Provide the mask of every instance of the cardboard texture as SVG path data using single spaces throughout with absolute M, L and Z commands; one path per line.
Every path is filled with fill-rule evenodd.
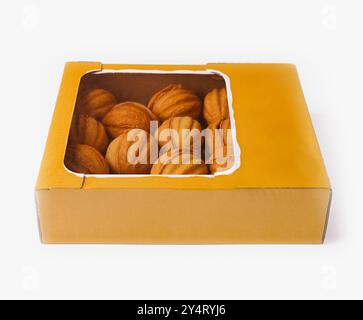
M 263 243 L 280 244 L 305 243 L 318 244 L 324 242 L 332 191 L 295 67 L 287 64 L 212 64 L 196 66 L 136 65 L 104 65 L 100 63 L 73 62 L 66 65 L 36 188 L 36 197 L 42 241 L 46 243 L 113 243 L 188 244 Z M 79 88 L 100 86 L 113 92 L 120 101 L 129 100 L 146 104 L 152 94 L 171 83 L 181 83 L 196 90 L 201 97 L 212 88 L 226 86 L 230 93 L 230 102 L 232 109 L 236 143 L 240 150 L 238 167 L 230 174 L 212 177 L 186 177 L 109 175 L 100 177 L 76 175 L 64 167 L 64 158 L 73 114 L 76 107 Z

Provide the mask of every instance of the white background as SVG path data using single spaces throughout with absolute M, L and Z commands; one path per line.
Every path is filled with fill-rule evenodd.
M 1 152 L 0 205 L 0 298 L 173 298 L 228 299 L 261 298 L 363 298 L 363 241 L 362 170 L 363 102 L 362 61 L 363 1 L 305 0 L 197 1 L 193 0 L 173 1 L 149 0 L 118 1 L 27 1 L 0 1 L 0 53 L 1 71 L 0 80 Z M 325 246 L 43 246 L 39 242 L 33 191 L 65 61 L 84 60 L 121 63 L 170 63 L 243 62 L 288 62 L 297 64 L 307 99 L 334 189 L 334 197 L 327 240 Z

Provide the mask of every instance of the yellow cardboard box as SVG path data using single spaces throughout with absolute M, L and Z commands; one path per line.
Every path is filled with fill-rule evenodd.
M 318 244 L 324 242 L 331 198 L 331 188 L 295 67 L 287 64 L 218 64 L 174 66 L 170 65 L 107 65 L 99 63 L 72 62 L 66 64 L 62 82 L 36 187 L 36 197 L 42 242 L 47 243 L 134 243 L 171 244 L 278 243 L 307 243 Z M 145 100 L 150 98 L 150 94 L 170 80 L 180 80 L 199 87 L 203 92 L 213 85 L 213 81 L 225 81 L 229 94 L 229 102 L 232 108 L 237 162 L 232 171 L 222 175 L 210 177 L 200 176 L 187 177 L 110 175 L 97 177 L 75 174 L 64 167 L 64 159 L 68 137 L 79 88 L 85 80 L 96 83 L 101 79 L 116 90 L 122 85 L 128 86 L 123 98 Z

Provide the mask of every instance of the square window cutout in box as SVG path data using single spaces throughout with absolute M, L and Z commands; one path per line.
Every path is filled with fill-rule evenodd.
M 228 76 L 216 71 L 147 71 L 125 70 L 121 71 L 104 70 L 85 74 L 81 79 L 68 141 L 65 163 L 66 169 L 75 174 L 106 178 L 114 175 L 132 177 L 162 175 L 172 177 L 183 177 L 200 176 L 211 177 L 232 174 L 240 165 L 240 149 L 237 142 L 235 122 L 233 117 L 232 98 Z

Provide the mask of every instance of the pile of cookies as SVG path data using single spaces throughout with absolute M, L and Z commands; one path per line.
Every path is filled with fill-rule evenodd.
M 180 85 L 171 85 L 154 94 L 146 106 L 137 102 L 128 101 L 119 103 L 112 93 L 103 89 L 92 89 L 83 94 L 77 106 L 72 123 L 65 160 L 66 167 L 73 172 L 85 174 L 151 174 L 206 175 L 227 170 L 232 166 L 234 161 L 228 137 L 231 126 L 227 96 L 225 88 L 215 88 L 204 97 L 204 101 L 191 90 Z M 185 137 L 185 132 L 199 132 L 203 130 L 201 123 L 206 123 L 205 127 L 214 132 L 219 129 L 223 129 L 223 135 L 213 135 L 211 139 L 203 139 L 203 146 L 211 151 L 212 158 L 206 160 L 204 154 L 193 149 L 194 144 L 185 146 L 185 141 L 194 141 Z M 154 161 L 151 155 L 153 149 L 159 150 L 168 145 L 176 146 L 172 153 L 156 152 Z M 166 130 L 172 130 L 179 134 L 170 136 L 165 140 L 161 139 L 160 134 Z M 136 141 L 144 141 L 138 144 L 138 151 L 130 158 L 130 149 Z M 148 155 L 149 161 L 140 163 L 136 161 L 140 154 Z M 157 123 L 158 130 L 151 132 L 151 123 Z M 217 161 L 220 154 L 229 156 L 223 157 L 223 161 Z M 134 139 L 130 141 L 130 131 L 134 133 Z M 218 153 L 216 148 L 222 149 Z M 192 161 L 182 161 L 188 159 Z

